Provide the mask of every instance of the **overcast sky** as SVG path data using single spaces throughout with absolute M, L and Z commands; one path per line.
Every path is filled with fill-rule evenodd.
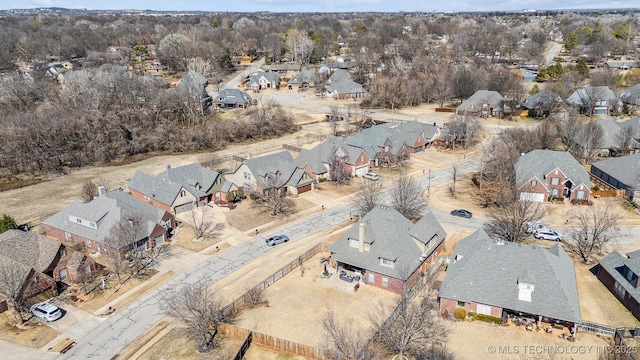
M 89 0 L 28 0 L 24 1 L 10 0 L 1 0 L 0 9 L 18 9 L 42 7 L 82 8 L 91 9 L 124 9 L 181 10 L 221 11 L 240 12 L 270 11 L 277 12 L 339 12 L 352 11 L 356 12 L 367 11 L 392 12 L 401 11 L 445 11 L 450 10 L 458 12 L 471 11 L 504 11 L 528 9 L 545 10 L 567 9 L 638 8 L 639 4 L 638 0 L 622 0 L 610 1 L 588 0 L 531 0 L 527 1 L 515 0 L 451 0 L 447 1 L 427 0 L 242 0 L 238 1 L 222 0 L 199 1 L 191 0 L 170 1 L 166 0 L 111 0 L 107 1 Z

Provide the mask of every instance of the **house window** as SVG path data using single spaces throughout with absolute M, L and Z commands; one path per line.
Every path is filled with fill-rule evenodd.
M 389 147 L 387 146 L 385 146 L 384 149 L 385 152 L 388 152 L 389 151 Z
M 94 222 L 90 222 L 90 227 L 95 229 L 96 228 L 96 224 Z
M 249 180 L 251 180 L 251 174 L 248 172 L 244 172 L 244 179 Z
M 627 269 L 626 279 L 629 281 L 632 281 L 633 277 L 633 272 L 631 270 Z
M 560 178 L 556 177 L 553 177 L 551 180 L 551 184 L 554 185 L 559 185 L 560 183 Z
M 466 303 L 462 301 L 457 301 L 456 307 L 461 308 L 465 308 Z
M 181 190 L 180 192 L 180 196 L 182 197 L 186 196 L 186 192 L 185 190 Z
M 349 243 L 351 247 L 358 248 L 359 248 L 359 243 L 358 239 L 349 239 Z
M 80 218 L 76 218 L 77 223 L 82 223 L 82 220 Z
M 388 285 L 388 278 L 384 277 L 382 277 L 382 286 L 383 286 L 387 287 Z
M 66 248 L 61 248 L 59 251 L 60 257 L 64 257 L 66 254 Z
M 61 269 L 59 272 L 60 281 L 61 280 L 65 280 L 67 277 L 67 270 L 65 269 Z
M 373 273 L 369 273 L 368 278 L 368 282 L 370 283 L 374 283 L 375 281 L 375 274 Z
M 87 240 L 86 242 L 87 248 L 91 248 L 92 245 L 91 240 Z
M 71 240 L 71 234 L 69 232 L 65 232 L 65 240 Z
M 621 284 L 616 281 L 614 285 L 614 291 L 623 298 L 625 297 L 626 293 L 626 291 Z
M 532 180 L 531 182 L 531 186 L 533 187 L 537 186 L 537 182 L 536 180 Z
M 85 275 L 89 275 L 91 273 L 91 269 L 89 265 L 85 265 L 83 270 Z
M 579 200 L 585 200 L 586 198 L 586 191 L 582 190 L 576 192 L 576 199 Z
M 390 260 L 391 259 L 380 258 L 380 264 L 384 266 L 391 267 L 393 268 L 394 264 L 394 261 Z

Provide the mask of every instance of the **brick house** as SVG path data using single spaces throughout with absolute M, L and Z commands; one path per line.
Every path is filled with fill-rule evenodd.
M 559 323 L 575 331 L 577 326 L 581 321 L 581 316 L 573 261 L 559 244 L 547 249 L 526 244 L 507 242 L 492 239 L 481 228 L 458 242 L 439 291 L 440 311 L 452 314 L 458 308 L 464 309 L 466 314 L 470 312 L 491 316 L 505 320 L 509 316 L 525 316 L 539 324 L 543 322 L 549 324 Z
M 342 159 L 346 172 L 352 176 L 361 176 L 365 174 L 369 171 L 369 167 L 370 159 L 363 149 L 349 145 L 342 138 L 331 138 L 311 149 L 302 149 L 295 160 L 295 164 L 306 171 L 309 176 L 317 181 L 321 179 L 331 179 L 331 160 L 334 155 Z
M 277 73 L 269 71 L 258 71 L 257 73 L 250 76 L 248 81 L 246 85 L 246 89 L 256 92 L 263 89 L 279 89 L 281 82 L 281 78 Z
M 444 248 L 446 233 L 433 214 L 429 212 L 415 224 L 395 210 L 385 206 L 378 206 L 367 214 L 344 235 L 333 244 L 329 249 L 332 254 L 332 265 L 336 266 L 338 271 L 343 270 L 361 277 L 363 283 L 378 287 L 398 293 L 414 286 L 420 278 L 438 258 Z
M 63 242 L 73 244 L 89 251 L 110 255 L 117 253 L 123 254 L 134 249 L 142 250 L 151 248 L 165 242 L 169 231 L 175 227 L 175 218 L 171 213 L 136 198 L 119 190 L 106 192 L 102 191 L 98 197 L 87 203 L 75 202 L 42 222 L 47 236 Z M 131 221 L 133 217 L 140 218 L 140 232 L 139 239 L 133 244 L 119 247 L 109 243 L 108 239 L 114 226 L 125 221 Z
M 194 207 L 205 205 L 212 201 L 218 204 L 226 203 L 226 193 L 223 189 L 233 189 L 231 184 L 225 185 L 226 179 L 219 173 L 194 163 L 173 168 L 169 164 L 162 173 L 154 176 L 141 171 L 137 170 L 128 185 L 130 195 L 165 210 L 177 214 L 188 211 Z
M 360 148 L 365 151 L 370 160 L 370 167 L 390 166 L 402 163 L 410 158 L 410 154 L 414 151 L 414 144 L 406 144 L 404 140 L 398 136 L 398 131 L 389 128 L 383 125 L 377 125 L 362 130 L 347 140 L 347 144 Z
M 456 109 L 456 114 L 462 116 L 474 116 L 486 118 L 491 117 L 503 117 L 506 100 L 502 95 L 495 91 L 483 90 L 477 90 L 474 94 L 459 105 Z
M 516 188 L 520 199 L 541 202 L 548 201 L 550 197 L 562 197 L 572 201 L 589 201 L 591 194 L 589 175 L 579 162 L 568 152 L 547 150 L 534 150 L 519 157 L 514 167 Z
M 626 257 L 615 250 L 603 258 L 599 262 L 597 277 L 611 292 L 636 318 L 640 320 L 640 290 L 638 287 L 639 283 L 638 279 L 640 275 L 640 249 L 626 254 Z

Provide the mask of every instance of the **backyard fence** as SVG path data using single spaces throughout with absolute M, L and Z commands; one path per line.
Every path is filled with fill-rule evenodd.
M 329 245 L 325 243 L 318 244 L 271 275 L 241 296 L 222 310 L 225 315 L 232 314 L 239 312 L 245 304 L 247 304 L 249 298 L 264 291 L 270 286 L 293 270 L 302 265 L 306 261 L 322 251 L 326 251 L 328 249 Z
M 251 334 L 251 343 L 266 347 L 274 350 L 298 355 L 310 359 L 322 359 L 322 355 L 321 350 L 315 347 L 302 344 L 249 330 L 230 324 L 220 324 L 219 330 L 224 334 L 236 338 L 248 338 Z
M 626 190 L 596 190 L 598 191 L 593 191 L 592 194 L 594 198 L 603 197 L 603 198 L 610 197 L 614 197 L 621 198 L 626 196 Z
M 236 354 L 234 358 L 234 360 L 241 360 L 243 359 L 251 344 L 252 340 L 253 333 L 250 331 L 248 335 L 240 348 Z
M 580 330 L 594 333 L 600 335 L 609 336 L 613 337 L 616 332 L 616 328 L 605 325 L 590 322 L 586 321 L 582 321 L 581 323 L 577 324 L 577 328 Z

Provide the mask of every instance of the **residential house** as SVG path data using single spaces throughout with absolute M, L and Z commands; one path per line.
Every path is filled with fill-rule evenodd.
M 336 99 L 356 99 L 364 96 L 364 89 L 362 85 L 352 80 L 348 70 L 342 69 L 337 69 L 330 76 L 326 83 L 327 94 Z
M 632 60 L 609 60 L 611 61 L 607 61 L 605 65 L 610 69 L 623 70 L 629 70 L 635 68 L 640 68 L 640 62 L 639 62 Z
M 253 100 L 250 95 L 243 91 L 238 89 L 222 89 L 213 100 L 213 105 L 217 108 L 227 109 L 232 108 L 246 108 L 253 104 Z
M 563 197 L 571 201 L 589 201 L 591 195 L 589 175 L 577 160 L 568 152 L 547 150 L 534 150 L 519 157 L 514 167 L 516 188 L 520 199 L 540 202 L 547 201 L 552 197 Z
M 595 162 L 591 165 L 591 174 L 600 179 L 611 186 L 616 189 L 624 189 L 627 193 L 627 198 L 636 203 L 640 203 L 640 152 L 636 154 L 603 160 Z
M 339 269 L 359 275 L 364 283 L 399 293 L 414 286 L 431 265 L 435 263 L 443 250 L 446 233 L 431 211 L 425 215 L 415 224 L 394 209 L 384 206 L 377 206 L 368 213 L 343 236 L 330 246 L 329 250 L 332 254 L 332 263 Z
M 263 89 L 277 89 L 280 87 L 281 79 L 277 73 L 268 71 L 259 71 L 255 74 L 250 75 L 249 80 L 246 85 L 246 90 L 252 90 L 256 92 Z
M 612 113 L 621 111 L 622 102 L 621 102 L 610 88 L 606 86 L 593 86 L 587 85 L 573 92 L 567 99 L 567 103 L 575 105 L 584 113 L 588 115 L 611 115 Z
M 120 190 L 106 191 L 101 188 L 99 196 L 87 203 L 75 202 L 42 222 L 46 235 L 54 239 L 83 248 L 89 251 L 108 255 L 123 254 L 134 249 L 141 250 L 152 248 L 165 242 L 169 231 L 175 227 L 175 219 L 173 215 L 166 211 L 134 197 Z M 125 246 L 113 244 L 108 239 L 114 226 L 127 221 L 131 222 L 135 219 L 139 220 L 139 239 L 135 240 L 135 244 Z
M 633 113 L 640 110 L 640 83 L 630 87 L 622 91 L 617 95 L 622 103 L 627 109 L 626 113 Z
M 502 95 L 495 91 L 483 90 L 479 90 L 475 93 L 456 108 L 456 114 L 463 116 L 474 116 L 486 118 L 491 117 L 503 117 L 506 100 Z
M 640 143 L 632 138 L 629 140 L 629 144 L 626 144 L 626 148 L 622 149 L 620 141 L 622 132 L 627 130 L 626 127 L 632 125 L 623 125 L 623 123 L 612 120 L 604 119 L 600 119 L 595 122 L 602 128 L 603 132 L 602 140 L 600 143 L 600 156 L 609 156 L 612 150 L 614 151 L 627 152 L 631 150 L 640 148 Z
M 301 71 L 301 65 L 297 64 L 270 64 L 272 65 L 265 66 L 266 70 L 270 72 L 277 73 L 281 80 L 286 82 L 290 80 L 293 76 Z
M 342 161 L 346 171 L 351 176 L 361 176 L 369 172 L 369 167 L 370 159 L 367 154 L 362 148 L 351 146 L 343 138 L 331 138 L 311 149 L 302 149 L 295 160 L 295 164 L 306 171 L 309 176 L 317 181 L 321 179 L 331 179 L 331 160 L 335 155 Z
M 287 82 L 290 88 L 295 85 L 301 88 L 311 87 L 315 87 L 320 83 L 320 78 L 316 74 L 309 70 L 304 70 L 293 76 L 293 77 Z
M 522 108 L 528 111 L 528 116 L 535 118 L 542 118 L 553 117 L 554 114 L 567 112 L 566 105 L 560 96 L 549 90 L 543 90 L 531 96 L 525 101 L 521 105 Z
M 510 316 L 523 316 L 533 319 L 536 323 L 562 324 L 570 329 L 577 330 L 576 325 L 582 322 L 573 260 L 566 253 L 561 245 L 557 244 L 548 249 L 527 244 L 507 242 L 492 239 L 480 229 L 458 242 L 446 272 L 444 280 L 439 290 L 440 308 L 441 313 L 453 314 L 456 309 L 463 308 L 467 314 L 471 312 L 504 319 Z
M 638 319 L 640 319 L 640 291 L 638 278 L 640 275 L 640 250 L 627 253 L 626 257 L 615 250 L 600 260 L 597 270 L 597 277 L 614 296 Z
M 404 140 L 399 137 L 397 132 L 384 125 L 376 125 L 362 130 L 346 141 L 349 145 L 363 149 L 371 161 L 370 166 L 374 167 L 395 165 L 409 159 L 410 155 L 413 151 L 414 144 L 405 144 Z
M 636 141 L 640 142 L 640 117 L 636 117 L 619 123 L 621 128 L 628 127 L 626 126 L 631 127 L 632 131 L 632 136 Z
M 427 147 L 431 145 L 433 141 L 439 138 L 440 134 L 440 128 L 435 123 L 427 123 L 417 121 L 409 121 L 398 124 L 386 124 L 391 130 L 396 132 L 396 136 L 406 144 L 410 148 L 412 153 L 416 153 L 424 151 Z
M 303 169 L 296 166 L 294 159 L 288 151 L 283 151 L 276 153 L 254 158 L 243 159 L 242 163 L 233 172 L 224 174 L 226 178 L 249 192 L 254 191 L 260 194 L 265 194 L 265 190 L 273 188 L 281 189 L 283 197 L 286 194 L 300 194 L 312 190 L 314 186 L 315 180 Z
M 172 168 L 169 164 L 162 173 L 154 176 L 141 171 L 137 170 L 128 185 L 129 192 L 132 196 L 172 213 L 177 214 L 190 210 L 194 207 L 206 205 L 212 201 L 217 204 L 226 203 L 226 194 L 221 190 L 226 180 L 220 173 L 208 169 L 194 163 L 188 165 Z

